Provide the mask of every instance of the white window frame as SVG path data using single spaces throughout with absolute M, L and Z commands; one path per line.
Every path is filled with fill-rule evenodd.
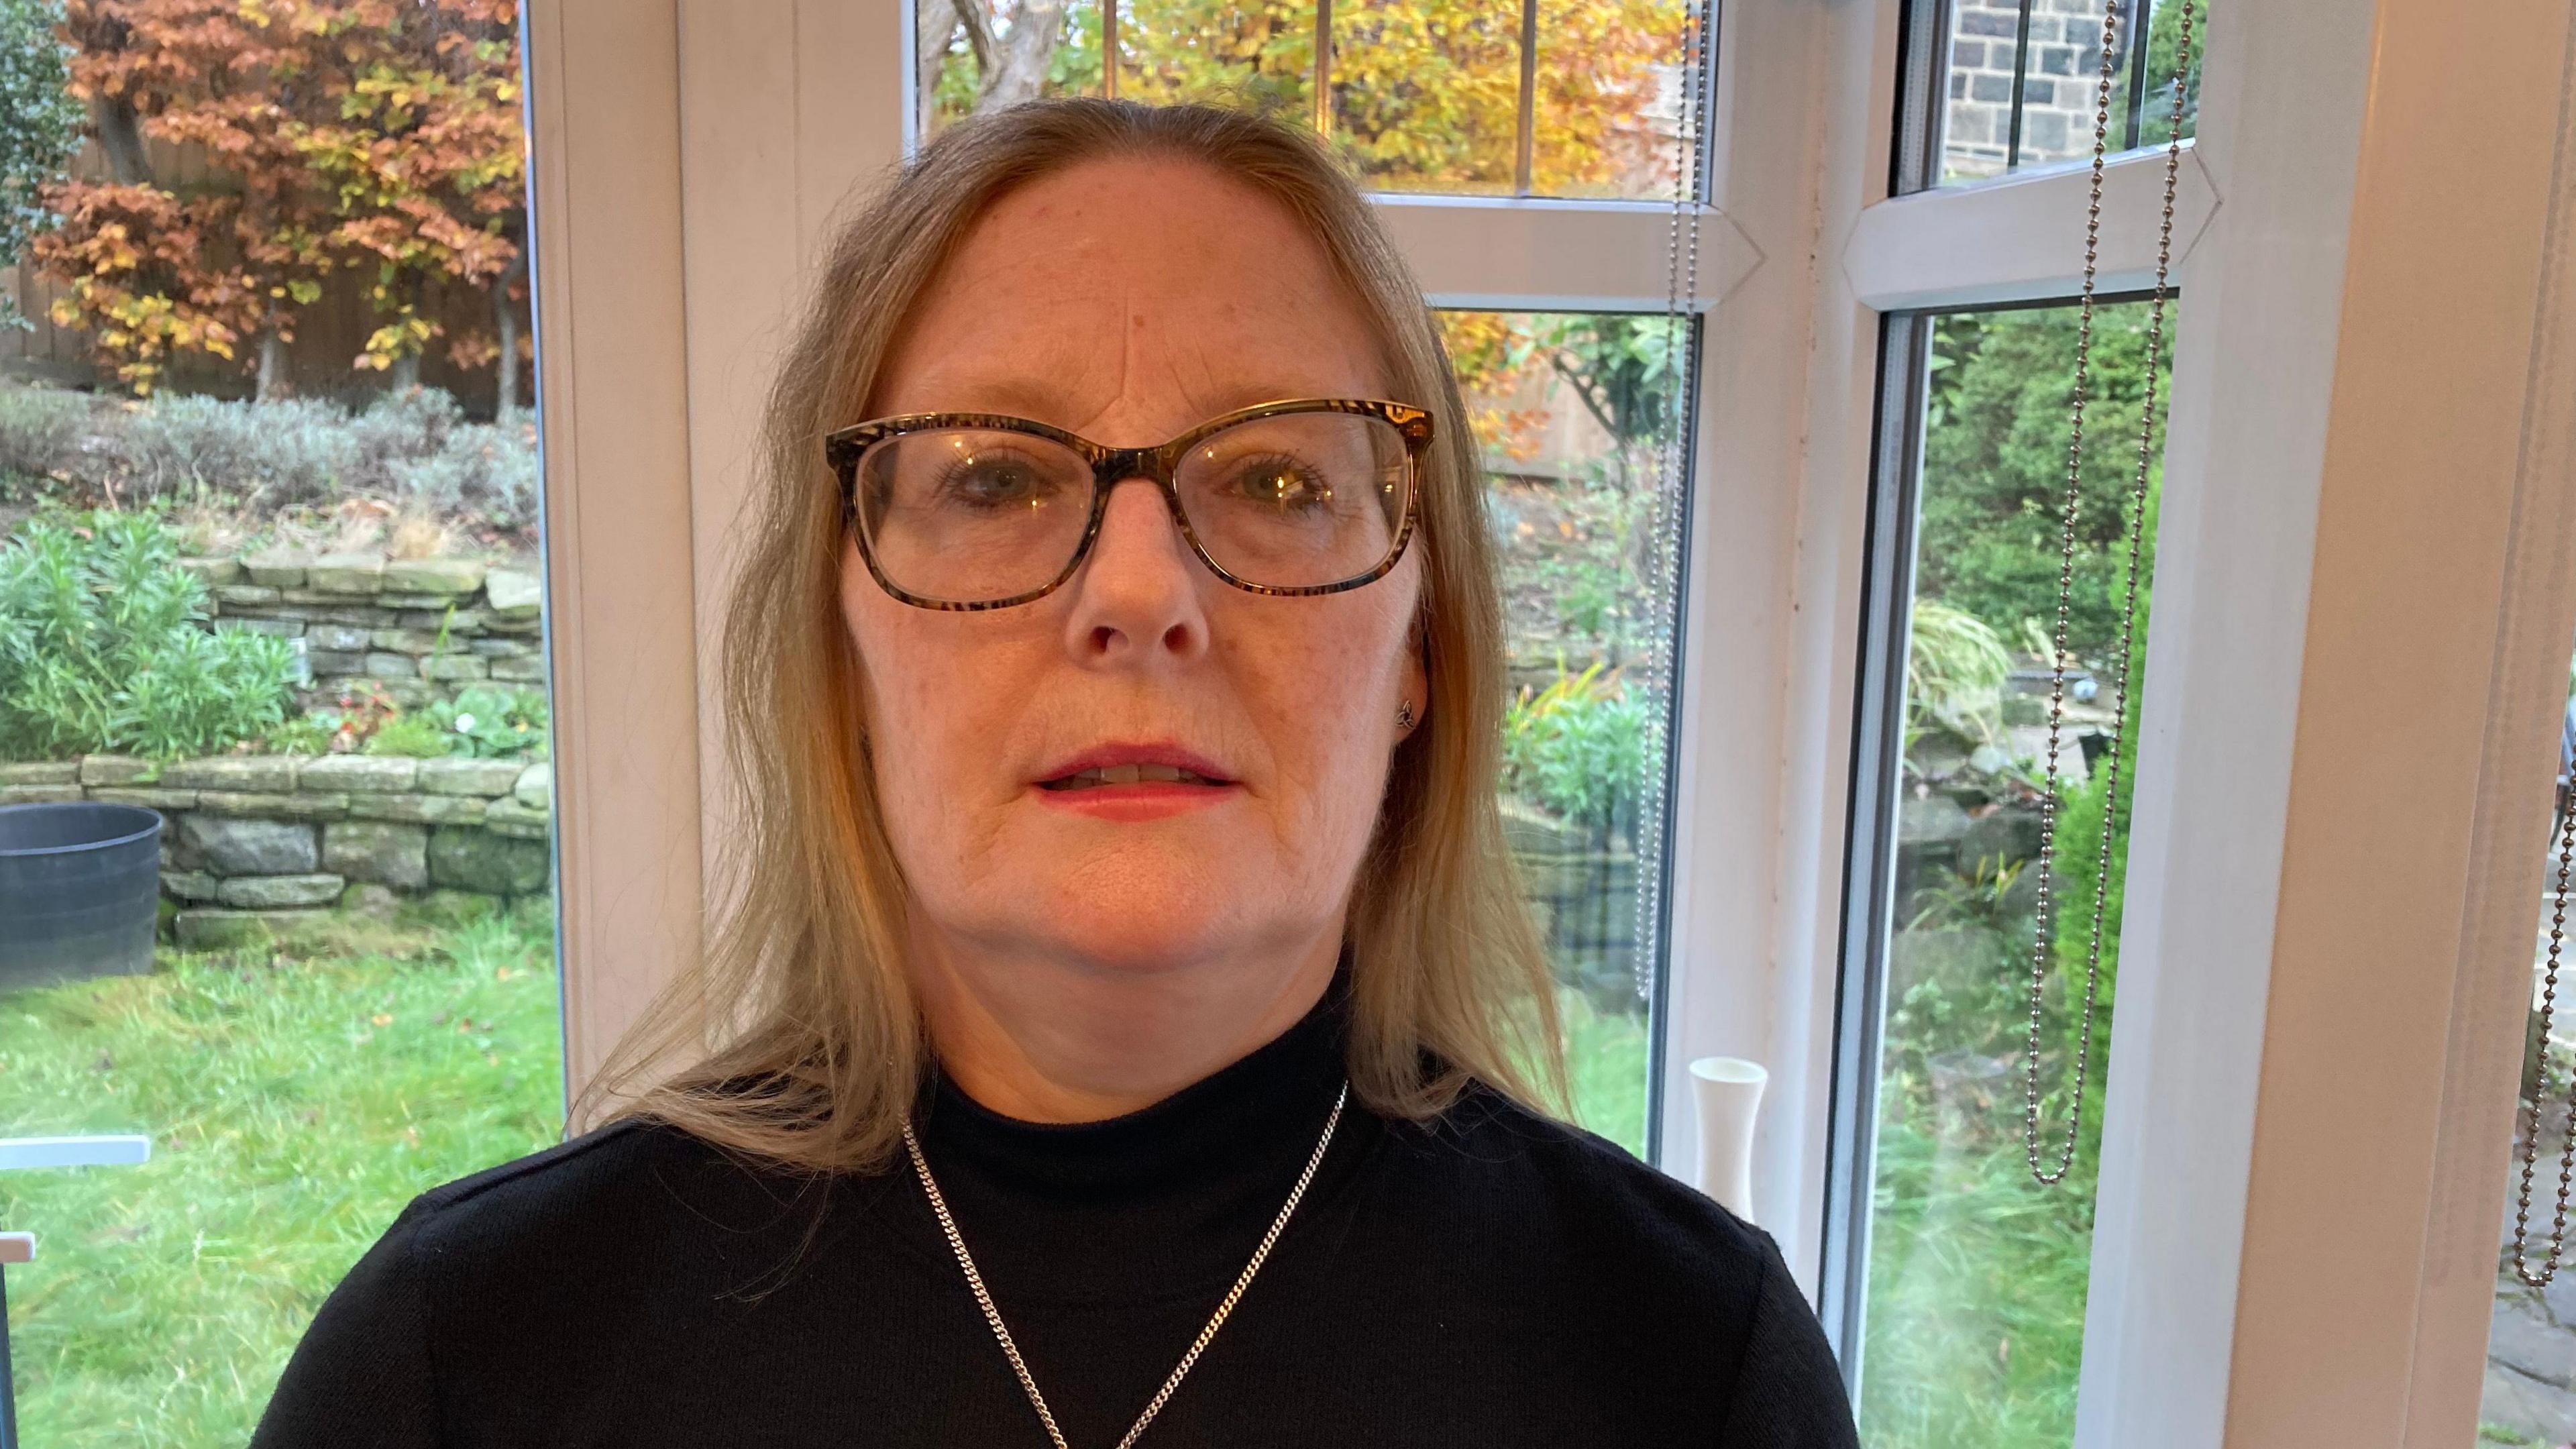
M 2176 369 L 2078 1439 L 2084 1449 L 2185 1449 L 2205 1445 L 2465 1446 L 2473 1430 L 2538 854 L 2496 848 L 2543 834 L 2557 694 L 2576 611 L 2576 427 L 2562 325 L 2533 336 L 2553 153 L 2532 118 L 2558 114 L 2565 0 L 2215 0 L 2201 128 L 2186 178 Z M 703 928 L 704 873 L 727 829 L 708 670 L 763 375 L 834 203 L 902 155 L 909 32 L 899 0 L 531 0 L 528 13 L 550 638 L 559 747 L 557 838 L 568 1077 L 577 1083 Z M 1724 0 L 1701 295 L 1705 326 L 1680 668 L 1661 1096 L 1678 1104 L 1683 1063 L 1716 1052 L 1770 1063 L 1754 1205 L 1813 1295 L 1823 1259 L 1844 868 L 1883 310 L 2072 295 L 2082 180 L 2055 172 L 1888 200 L 1901 1 Z M 1388 197 L 1384 212 L 1436 304 L 1490 308 L 1663 307 L 1669 208 L 1650 203 Z M 2105 286 L 2135 284 L 2152 230 L 2152 178 L 2131 161 L 2113 168 Z M 2360 711 L 2392 685 L 2423 705 L 2401 730 Z M 1661 1118 L 1661 1159 L 1690 1167 L 1687 1113 Z

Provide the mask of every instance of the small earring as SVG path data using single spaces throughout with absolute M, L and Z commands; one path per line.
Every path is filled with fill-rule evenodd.
M 1417 721 L 1412 702 L 1408 699 L 1400 701 L 1397 716 L 1397 724 L 1400 731 L 1410 732 L 1415 726 Z

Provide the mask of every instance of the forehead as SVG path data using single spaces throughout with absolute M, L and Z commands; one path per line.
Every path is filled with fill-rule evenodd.
M 1389 383 L 1375 329 L 1321 247 L 1283 204 L 1202 163 L 1160 157 L 1088 161 L 1006 193 L 978 219 L 908 315 L 869 410 L 872 414 L 940 410 L 1005 410 L 1071 428 L 1138 429 L 1140 437 L 1101 437 L 1102 442 L 1156 442 L 1216 412 L 1291 396 L 1387 396 Z

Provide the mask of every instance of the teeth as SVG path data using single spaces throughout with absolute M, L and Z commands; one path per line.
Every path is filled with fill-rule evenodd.
M 1167 764 L 1145 763 L 1086 769 L 1050 783 L 1050 788 L 1071 790 L 1103 785 L 1118 785 L 1152 782 L 1196 784 L 1213 784 L 1210 779 L 1189 770 Z

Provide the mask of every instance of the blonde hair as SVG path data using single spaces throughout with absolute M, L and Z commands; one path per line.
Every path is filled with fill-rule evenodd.
M 1434 1117 L 1477 1082 L 1540 1110 L 1563 1112 L 1565 1080 L 1551 977 L 1506 848 L 1494 787 L 1505 673 L 1499 607 L 1477 455 L 1445 352 L 1419 290 L 1355 185 L 1313 140 L 1277 124 L 1220 108 L 1071 99 L 1033 102 L 952 127 L 841 224 L 766 403 L 763 470 L 722 635 L 726 744 L 744 805 L 729 881 L 706 951 L 653 1001 L 582 1094 L 575 1122 L 618 1100 L 614 1113 L 664 1121 L 728 1149 L 815 1171 L 874 1169 L 893 1151 L 927 1065 L 928 1046 L 903 962 L 905 888 L 880 815 L 865 741 L 859 660 L 837 601 L 845 536 L 821 435 L 861 416 L 905 316 L 985 210 L 1005 191 L 1093 159 L 1145 155 L 1199 162 L 1282 204 L 1321 248 L 1379 334 L 1395 397 L 1428 408 L 1436 423 L 1420 494 L 1421 632 L 1430 691 L 1423 725 L 1399 745 L 1346 924 L 1353 980 L 1348 1072 L 1357 1097 L 1381 1116 Z M 657 1063 L 690 1062 L 652 1081 Z

